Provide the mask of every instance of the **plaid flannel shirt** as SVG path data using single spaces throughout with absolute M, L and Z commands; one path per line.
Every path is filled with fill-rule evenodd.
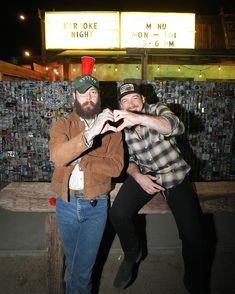
M 182 182 L 186 174 L 190 171 L 190 167 L 181 156 L 174 136 L 183 134 L 184 130 L 184 125 L 174 113 L 164 104 L 160 102 L 156 104 L 149 104 L 145 103 L 143 113 L 151 115 L 163 116 L 164 118 L 168 120 L 172 128 L 172 133 L 165 135 L 160 134 L 156 130 L 140 125 L 140 130 L 141 138 L 138 137 L 134 128 L 125 129 L 125 137 L 129 153 L 129 163 L 133 162 L 138 165 L 142 173 L 155 175 L 161 177 L 156 182 L 166 188 L 170 188 Z

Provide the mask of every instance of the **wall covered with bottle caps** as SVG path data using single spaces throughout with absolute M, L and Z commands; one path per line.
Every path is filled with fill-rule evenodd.
M 234 125 L 235 103 L 235 83 L 227 82 L 204 82 L 168 80 L 164 81 L 149 81 L 144 84 L 143 91 L 149 103 L 153 103 L 159 100 L 169 105 L 185 123 L 185 133 L 178 138 L 179 147 L 183 155 L 192 167 L 191 176 L 193 181 L 235 180 L 235 129 Z M 0 82 L 0 178 L 0 182 L 25 181 L 50 181 L 53 169 L 53 165 L 49 158 L 48 144 L 50 126 L 58 117 L 66 115 L 72 111 L 73 103 L 73 86 L 71 81 L 32 81 L 6 81 Z M 116 89 L 118 82 L 101 82 L 102 107 L 117 108 Z

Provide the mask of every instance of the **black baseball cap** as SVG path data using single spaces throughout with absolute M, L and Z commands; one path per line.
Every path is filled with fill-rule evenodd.
M 125 83 L 120 86 L 119 85 L 117 96 L 118 100 L 119 100 L 126 95 L 132 93 L 136 93 L 142 95 L 140 88 L 137 84 L 133 83 Z

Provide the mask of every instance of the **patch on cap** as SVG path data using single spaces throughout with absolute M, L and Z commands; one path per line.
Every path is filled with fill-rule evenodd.
M 138 84 L 130 83 L 124 83 L 126 84 L 122 84 L 119 88 L 118 91 L 118 95 L 117 95 L 119 100 L 124 96 L 131 93 L 137 93 L 141 95 L 141 93 L 140 88 L 136 85 Z
M 84 75 L 77 77 L 74 81 L 74 86 L 77 91 L 82 94 L 86 92 L 89 88 L 93 86 L 99 89 L 99 82 L 96 78 L 92 76 L 87 74 L 88 75 Z

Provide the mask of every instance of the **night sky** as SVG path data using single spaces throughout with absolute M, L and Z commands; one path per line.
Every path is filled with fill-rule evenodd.
M 5 3 L 8 7 L 2 11 L 2 16 L 1 23 L 2 33 L 0 49 L 0 60 L 7 61 L 11 61 L 10 57 L 17 57 L 22 56 L 22 52 L 27 49 L 31 51 L 34 56 L 39 56 L 41 53 L 41 40 L 40 21 L 38 15 L 38 8 L 47 11 L 131 11 L 156 12 L 191 12 L 200 15 L 218 15 L 220 10 L 220 6 L 223 5 L 225 11 L 231 12 L 232 8 L 232 1 L 224 0 L 201 0 L 195 1 L 185 0 L 157 1 L 145 0 L 140 4 L 132 0 L 107 1 L 89 0 L 81 1 L 69 0 L 65 1 L 27 0 L 21 0 L 23 1 Z M 27 20 L 23 22 L 18 20 L 18 15 L 21 13 L 27 16 Z

